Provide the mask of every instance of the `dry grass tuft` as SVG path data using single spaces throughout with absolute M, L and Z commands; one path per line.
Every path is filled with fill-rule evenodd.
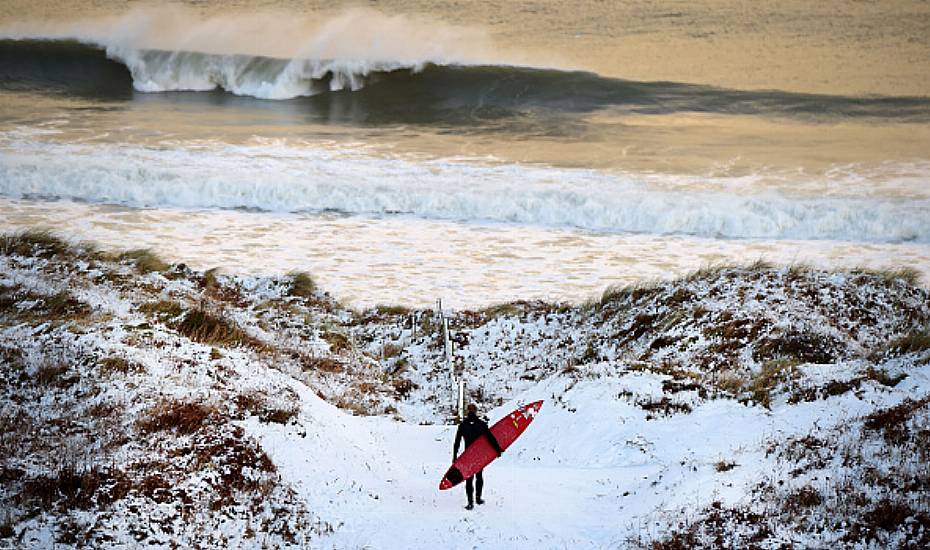
M 25 231 L 0 236 L 0 254 L 9 256 L 14 255 L 28 257 L 48 258 L 59 255 L 64 255 L 70 252 L 71 248 L 68 243 L 48 230 L 27 230 Z
M 170 266 L 149 249 L 136 249 L 121 253 L 118 257 L 118 261 L 131 261 L 140 273 L 145 274 L 152 272 L 159 272 L 166 271 Z
M 247 334 L 232 321 L 213 315 L 201 309 L 189 310 L 180 322 L 175 325 L 176 330 L 183 335 L 195 341 L 206 344 L 227 346 L 244 345 L 257 349 L 265 349 L 265 345 L 257 339 Z
M 930 395 L 919 400 L 907 399 L 896 406 L 876 411 L 865 417 L 864 422 L 864 429 L 881 433 L 886 441 L 891 444 L 900 444 L 909 438 L 910 432 L 908 421 L 917 413 L 930 405 Z
M 916 269 L 909 267 L 903 267 L 899 268 L 872 269 L 862 268 L 853 269 L 852 273 L 859 274 L 863 274 L 877 277 L 889 284 L 893 284 L 900 281 L 912 286 L 917 286 L 921 278 L 921 273 Z
M 291 286 L 288 293 L 291 296 L 306 298 L 307 299 L 314 298 L 317 290 L 317 284 L 310 275 L 305 272 L 293 272 L 291 275 Z
M 74 298 L 71 294 L 66 291 L 61 291 L 44 299 L 45 307 L 50 315 L 57 318 L 71 317 L 72 318 L 82 317 L 89 313 L 90 309 L 87 305 Z
M 753 352 L 753 357 L 756 361 L 775 360 L 790 358 L 805 363 L 814 363 L 821 364 L 832 363 L 842 356 L 845 350 L 843 343 L 829 336 L 813 333 L 791 332 L 780 336 L 773 336 L 757 340 Z
M 392 381 L 392 386 L 397 397 L 404 399 L 408 397 L 410 393 L 419 387 L 417 384 L 406 378 L 397 378 Z
M 912 353 L 922 352 L 930 349 L 930 330 L 926 329 L 919 329 L 911 332 L 895 339 L 886 344 L 883 352 L 879 352 L 875 357 L 877 359 L 883 356 L 890 358 L 896 357 Z
M 782 358 L 769 361 L 763 364 L 759 372 L 754 376 L 750 385 L 750 389 L 754 400 L 765 407 L 770 407 L 771 401 L 771 392 L 779 385 L 791 379 L 796 373 L 797 366 L 800 364 L 795 358 Z
M 378 305 L 374 308 L 378 315 L 387 317 L 408 316 L 412 314 L 413 310 L 407 307 L 399 305 L 385 305 Z
M 162 319 L 171 319 L 179 317 L 183 312 L 183 308 L 180 303 L 170 300 L 160 300 L 153 302 L 149 302 L 141 305 L 139 309 L 144 313 L 150 314 Z
M 196 402 L 183 402 L 171 400 L 165 400 L 152 407 L 137 421 L 136 426 L 142 433 L 147 434 L 164 431 L 172 431 L 182 435 L 192 434 L 200 429 L 212 415 L 216 415 L 216 409 L 212 406 Z
M 256 391 L 250 391 L 236 396 L 234 401 L 238 409 L 243 413 L 258 417 L 260 421 L 267 423 L 287 424 L 292 419 L 298 415 L 299 411 L 299 406 L 295 403 L 289 403 L 285 405 L 276 405 L 270 404 L 267 395 L 262 392 Z
M 204 271 L 202 279 L 201 284 L 203 288 L 213 288 L 218 286 L 218 277 L 220 268 L 216 267 Z
M 19 497 L 22 502 L 49 510 L 55 505 L 63 510 L 82 509 L 86 510 L 95 506 L 104 507 L 126 496 L 130 490 L 131 482 L 126 474 L 116 469 L 108 469 L 95 466 L 82 471 L 72 465 L 67 465 L 50 474 L 42 475 L 27 479 L 23 485 Z
M 36 372 L 34 380 L 39 385 L 49 387 L 68 387 L 73 384 L 76 380 L 66 364 L 54 362 L 43 364 Z
M 637 401 L 635 404 L 647 412 L 646 420 L 650 420 L 658 416 L 667 417 L 680 413 L 687 414 L 693 411 L 691 406 L 686 403 L 681 403 L 670 400 L 666 395 L 658 399 L 653 399 Z
M 345 371 L 345 366 L 339 361 L 330 357 L 304 357 L 301 361 L 302 370 L 307 371 L 316 371 L 330 373 L 339 373 Z
M 501 317 L 511 317 L 520 316 L 521 310 L 518 303 L 503 303 L 501 304 L 495 304 L 481 309 L 478 313 L 483 316 L 484 319 L 491 320 Z
M 101 372 L 105 374 L 126 374 L 136 372 L 140 372 L 144 370 L 143 366 L 129 361 L 122 357 L 114 356 L 110 356 L 99 361 L 99 367 Z
M 320 337 L 329 344 L 330 348 L 333 353 L 339 353 L 351 351 L 351 343 L 349 338 L 343 331 L 336 329 L 324 329 Z

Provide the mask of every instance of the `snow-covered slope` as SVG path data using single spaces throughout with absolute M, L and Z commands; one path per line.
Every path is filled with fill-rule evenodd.
M 606 292 L 602 300 L 582 305 L 515 303 L 479 311 L 443 312 L 455 342 L 454 368 L 483 413 L 495 420 L 522 403 L 544 398 L 543 410 L 525 435 L 485 471 L 487 504 L 466 513 L 462 489 L 438 492 L 439 479 L 452 460 L 452 391 L 437 312 L 385 307 L 359 312 L 341 306 L 301 274 L 276 279 L 227 276 L 164 265 L 146 253 L 107 254 L 39 233 L 0 238 L 1 479 L 0 546 L 268 548 L 566 548 L 799 546 L 882 547 L 930 542 L 930 473 L 926 469 L 930 426 L 930 294 L 912 283 L 908 273 L 836 273 L 759 265 L 708 270 L 683 280 Z

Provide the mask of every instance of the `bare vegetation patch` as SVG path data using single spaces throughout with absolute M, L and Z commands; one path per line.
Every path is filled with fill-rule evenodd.
M 305 371 L 316 371 L 326 373 L 340 373 L 345 371 L 346 369 L 345 365 L 340 361 L 328 356 L 319 356 L 317 357 L 304 357 L 301 361 L 301 368 Z
M 210 313 L 202 309 L 195 309 L 187 312 L 181 321 L 175 325 L 176 330 L 180 333 L 197 342 L 214 345 L 228 346 L 243 345 L 262 350 L 266 347 L 262 342 L 246 333 L 233 322 Z
M 135 373 L 144 372 L 144 367 L 138 363 L 132 362 L 123 357 L 115 356 L 109 356 L 100 360 L 99 367 L 101 372 L 106 375 Z
M 782 359 L 774 360 L 764 363 L 758 373 L 754 376 L 750 385 L 750 390 L 754 401 L 766 407 L 770 407 L 771 403 L 771 392 L 780 385 L 793 379 L 796 375 L 796 369 L 799 363 L 796 359 L 790 358 L 784 358 Z
M 172 431 L 181 435 L 191 434 L 203 427 L 209 418 L 217 413 L 215 407 L 197 402 L 183 402 L 172 400 L 165 400 L 150 408 L 136 423 L 137 428 L 144 434 L 166 431 Z
M 139 309 L 143 312 L 154 316 L 162 320 L 173 319 L 179 317 L 184 311 L 183 306 L 178 302 L 171 300 L 157 300 L 159 301 L 148 302 L 141 305 Z
M 865 417 L 864 427 L 866 430 L 878 432 L 883 436 L 888 443 L 899 444 L 907 440 L 911 433 L 909 422 L 917 413 L 922 411 L 930 405 L 930 395 L 919 400 L 908 399 L 896 406 L 876 411 Z
M 882 351 L 874 359 L 897 357 L 912 353 L 918 353 L 930 350 L 930 330 L 923 328 L 908 333 L 889 342 Z
M 636 401 L 636 405 L 647 412 L 646 420 L 651 420 L 660 417 L 668 417 L 677 414 L 682 413 L 686 414 L 692 412 L 691 406 L 686 403 L 676 402 L 663 395 L 662 397 L 657 399 L 653 398 Z
M 39 386 L 62 388 L 62 389 L 70 387 L 79 381 L 79 375 L 76 371 L 72 371 L 67 364 L 62 362 L 49 360 L 40 365 L 35 374 L 34 380 Z
M 72 249 L 68 243 L 48 230 L 27 230 L 20 232 L 0 236 L 0 253 L 7 256 L 14 255 L 28 257 L 50 258 L 59 255 L 66 255 Z
M 900 268 L 890 268 L 874 270 L 862 268 L 857 268 L 851 272 L 877 277 L 889 284 L 892 284 L 899 281 L 912 286 L 918 286 L 921 276 L 919 271 L 910 267 L 902 267 Z
M 783 335 L 761 339 L 757 342 L 753 351 L 753 358 L 757 361 L 763 361 L 784 358 L 792 358 L 802 363 L 815 363 L 822 364 L 834 362 L 845 353 L 844 346 L 838 341 L 831 337 L 813 333 L 790 332 Z
M 170 265 L 164 261 L 149 249 L 136 249 L 121 253 L 117 258 L 120 261 L 127 261 L 135 265 L 136 269 L 143 274 L 154 272 L 160 272 L 168 270 Z
M 337 354 L 351 351 L 352 348 L 349 336 L 343 331 L 334 327 L 325 327 L 321 334 L 321 338 L 329 344 L 332 352 Z
M 417 384 L 406 378 L 397 378 L 392 380 L 391 384 L 397 397 L 401 399 L 405 399 L 409 397 L 410 393 L 419 387 Z
M 77 508 L 85 510 L 94 507 L 105 507 L 126 496 L 131 485 L 129 479 L 124 472 L 114 468 L 105 468 L 94 466 L 82 470 L 72 465 L 65 465 L 52 474 L 34 476 L 25 480 L 19 492 L 20 504 L 29 507 L 37 507 L 41 510 L 49 511 L 53 508 L 68 510 Z
M 27 290 L 20 286 L 0 286 L 0 311 L 5 313 L 12 317 L 26 319 L 80 320 L 86 318 L 93 310 L 86 304 L 77 299 L 65 290 L 60 291 L 50 295 L 37 294 Z
M 270 399 L 264 392 L 253 391 L 239 394 L 235 397 L 234 401 L 237 407 L 241 412 L 258 417 L 260 421 L 270 423 L 287 424 L 299 414 L 299 405 L 295 402 L 281 403 Z M 296 395 L 291 398 L 296 400 Z

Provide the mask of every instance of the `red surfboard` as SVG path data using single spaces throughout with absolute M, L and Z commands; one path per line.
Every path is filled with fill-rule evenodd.
M 480 471 L 498 456 L 487 437 L 482 436 L 467 447 L 461 455 L 456 459 L 443 478 L 439 487 L 441 491 L 451 488 Z M 490 429 L 501 448 L 505 450 L 522 434 L 535 417 L 544 402 L 540 400 L 520 407 L 494 424 Z

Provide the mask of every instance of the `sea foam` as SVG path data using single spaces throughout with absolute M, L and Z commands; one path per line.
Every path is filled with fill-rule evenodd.
M 57 198 L 140 207 L 251 209 L 276 212 L 335 211 L 356 215 L 404 215 L 426 219 L 517 224 L 618 233 L 683 234 L 714 238 L 815 239 L 878 242 L 930 242 L 930 200 L 887 197 L 821 196 L 723 189 L 689 191 L 656 184 L 659 177 L 462 159 L 422 160 L 376 155 L 357 150 L 269 143 L 242 145 L 212 144 L 154 147 L 109 144 L 87 145 L 62 144 L 25 137 L 8 137 L 0 142 L 0 194 L 13 198 Z

